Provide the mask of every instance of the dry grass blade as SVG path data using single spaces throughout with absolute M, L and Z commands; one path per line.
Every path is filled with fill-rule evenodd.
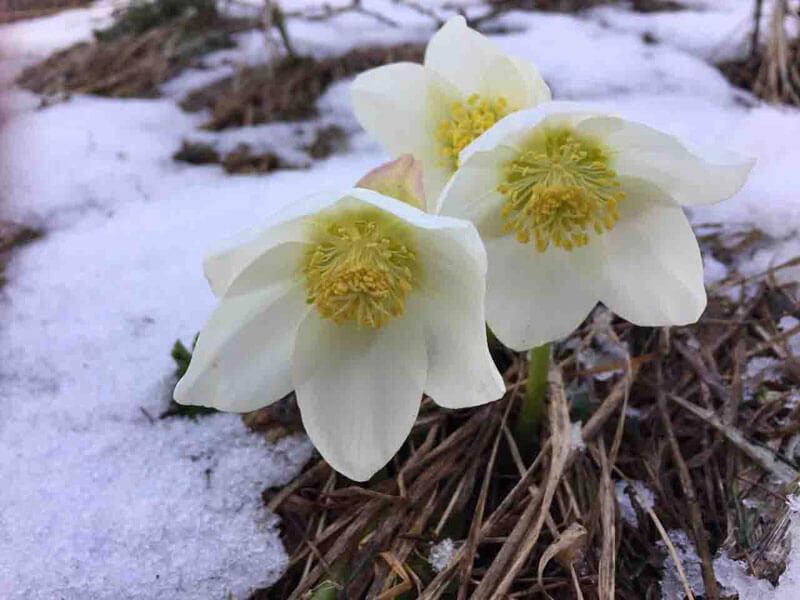
M 602 540 L 600 550 L 599 572 L 597 593 L 600 600 L 615 600 L 615 532 L 616 501 L 614 493 L 614 488 L 611 478 L 611 467 L 610 460 L 606 453 L 604 444 L 601 439 L 598 443 L 598 453 L 601 467 L 600 484 L 598 495 L 600 503 L 600 519 Z
M 463 600 L 467 598 L 469 582 L 471 578 L 480 533 L 483 522 L 484 514 L 491 478 L 491 474 L 495 464 L 502 432 L 507 431 L 506 423 L 512 403 L 510 401 L 503 416 L 500 428 L 497 433 L 481 487 L 473 518 L 470 527 L 467 541 L 461 561 L 460 583 L 457 598 Z
M 586 543 L 588 533 L 585 527 L 578 522 L 574 522 L 564 531 L 545 549 L 539 561 L 537 573 L 537 579 L 540 587 L 544 590 L 543 575 L 544 569 L 553 558 L 559 557 L 559 562 L 563 565 L 571 568 L 574 561 L 578 559 L 581 554 Z
M 709 410 L 697 406 L 674 394 L 668 394 L 670 399 L 723 434 L 725 438 L 765 470 L 770 473 L 784 483 L 788 483 L 797 479 L 798 471 L 776 457 L 775 453 L 769 449 L 757 445 L 747 440 L 743 433 L 735 427 L 723 423 L 719 416 Z
M 272 590 L 256 593 L 251 600 L 301 597 L 321 588 L 342 598 L 417 597 L 423 600 L 481 598 L 617 598 L 628 600 L 659 597 L 661 587 L 693 599 L 684 556 L 691 556 L 692 547 L 683 547 L 684 530 L 702 562 L 706 597 L 714 597 L 716 584 L 712 556 L 722 551 L 735 560 L 752 558 L 753 572 L 775 578 L 781 573 L 786 528 L 784 490 L 772 475 L 786 481 L 795 480 L 795 449 L 800 449 L 800 406 L 795 405 L 790 361 L 791 331 L 777 322 L 785 316 L 800 317 L 796 285 L 779 284 L 771 276 L 749 282 L 737 302 L 711 295 L 707 312 L 698 325 L 671 329 L 668 341 L 674 351 L 665 354 L 660 330 L 635 327 L 598 310 L 568 341 L 554 345 L 554 369 L 549 414 L 538 455 L 526 464 L 508 427 L 516 418 L 526 358 L 494 343 L 491 349 L 506 382 L 507 396 L 494 404 L 461 411 L 441 410 L 426 398 L 410 439 L 387 468 L 386 475 L 360 487 L 332 474 L 318 461 L 287 489 L 264 498 L 283 517 L 291 568 Z M 732 246 L 718 234 L 704 240 L 722 257 Z M 768 377 L 755 376 L 754 363 L 772 369 Z M 627 481 L 627 498 L 620 494 L 618 476 Z M 758 242 L 762 237 L 747 234 L 742 239 Z
M 550 426 L 550 463 L 548 475 L 542 492 L 529 501 L 528 507 L 472 596 L 477 600 L 484 598 L 499 598 L 508 591 L 517 573 L 528 559 L 530 552 L 536 544 L 567 461 L 572 444 L 570 435 L 571 427 L 569 412 L 560 369 L 555 365 L 550 372 L 549 422 Z M 495 586 L 495 579 L 500 580 Z
M 641 505 L 652 520 L 674 563 L 683 587 L 687 600 L 695 600 L 691 586 L 688 580 L 684 569 L 673 543 L 668 534 L 661 521 L 653 510 L 643 501 Z
M 661 363 L 657 362 L 656 366 L 657 386 L 656 391 L 658 403 L 658 407 L 662 422 L 666 431 L 673 459 L 677 467 L 682 489 L 688 505 L 694 539 L 702 564 L 706 596 L 712 600 L 719 600 L 720 595 L 708 542 L 708 533 L 703 524 L 701 512 L 690 473 L 680 449 L 668 411 Z

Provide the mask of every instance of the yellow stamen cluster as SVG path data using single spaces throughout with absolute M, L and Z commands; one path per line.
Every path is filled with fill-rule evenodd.
M 378 328 L 384 325 L 392 318 L 404 314 L 406 296 L 416 285 L 416 254 L 408 246 L 398 224 L 387 222 L 385 216 L 378 214 L 348 214 L 321 226 L 318 243 L 308 252 L 304 272 L 306 278 L 307 302 L 314 305 L 324 318 L 328 318 L 339 324 L 354 322 L 360 326 Z
M 450 117 L 440 122 L 435 135 L 440 145 L 440 155 L 442 164 L 454 170 L 458 169 L 458 158 L 461 151 L 468 145 L 510 112 L 506 99 L 501 97 L 494 100 L 483 98 L 477 94 L 472 94 L 465 103 L 456 102 L 452 104 Z
M 507 232 L 514 233 L 518 242 L 527 243 L 533 240 L 538 251 L 544 252 L 551 244 L 568 251 L 588 244 L 590 230 L 599 235 L 613 228 L 619 218 L 618 203 L 624 199 L 616 173 L 609 165 L 610 159 L 608 151 L 600 144 L 586 136 L 582 136 L 569 127 L 564 126 L 544 129 L 533 137 L 520 155 L 505 166 L 504 180 L 497 189 L 507 199 L 501 210 Z

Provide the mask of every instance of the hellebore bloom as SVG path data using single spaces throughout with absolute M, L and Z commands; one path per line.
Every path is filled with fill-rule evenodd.
M 681 207 L 714 203 L 730 197 L 742 187 L 754 162 L 728 156 L 703 156 L 688 149 L 678 140 L 653 128 L 611 116 L 595 115 L 562 103 L 552 103 L 512 115 L 489 131 L 461 154 L 461 166 L 440 198 L 439 213 L 473 221 L 484 241 L 489 263 L 486 306 L 488 325 L 505 345 L 521 351 L 564 336 L 577 327 L 599 300 L 633 324 L 648 326 L 680 325 L 697 321 L 706 305 L 701 254 L 690 225 Z
M 393 192 L 421 205 L 419 171 L 409 156 L 376 170 L 349 191 L 313 197 L 278 214 L 252 240 L 207 258 L 204 271 L 220 303 L 199 336 L 189 368 L 174 392 L 179 403 L 209 406 L 228 411 L 247 412 L 266 406 L 295 390 L 305 428 L 320 453 L 336 469 L 354 480 L 367 480 L 395 454 L 413 427 L 423 391 L 445 408 L 470 407 L 498 399 L 506 388 L 488 352 L 484 316 L 486 256 L 479 236 L 471 223 L 430 214 L 381 192 Z
M 503 54 L 490 40 L 468 27 L 462 16 L 451 18 L 431 39 L 425 52 L 424 65 L 407 62 L 391 64 L 370 70 L 358 76 L 352 85 L 351 94 L 355 115 L 366 131 L 394 155 L 411 154 L 424 165 L 425 190 L 431 209 L 445 184 L 457 168 L 460 151 L 500 119 L 513 112 L 534 106 L 550 99 L 550 91 L 534 65 L 529 62 Z

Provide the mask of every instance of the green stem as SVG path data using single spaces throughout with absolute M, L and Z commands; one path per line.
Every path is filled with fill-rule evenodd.
M 523 458 L 531 458 L 538 444 L 540 427 L 548 390 L 547 381 L 551 351 L 550 342 L 529 350 L 529 364 L 527 381 L 520 414 L 518 416 L 515 429 L 516 440 Z

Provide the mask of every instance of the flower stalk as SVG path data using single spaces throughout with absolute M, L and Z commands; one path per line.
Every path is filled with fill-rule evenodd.
M 529 355 L 528 375 L 521 410 L 516 422 L 515 436 L 522 457 L 526 459 L 531 458 L 538 444 L 541 421 L 546 401 L 548 375 L 551 351 L 551 343 L 546 343 L 530 350 Z

